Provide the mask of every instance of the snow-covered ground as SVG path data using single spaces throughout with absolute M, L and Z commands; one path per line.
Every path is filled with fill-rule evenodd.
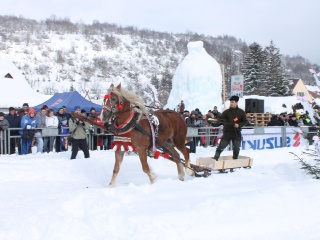
M 119 175 L 117 188 L 112 189 L 107 187 L 112 174 L 114 159 L 114 151 L 91 151 L 91 159 L 85 159 L 80 151 L 76 160 L 69 160 L 70 152 L 16 156 L 0 155 L 0 239 L 7 240 L 62 240 L 148 239 L 185 239 L 236 239 L 283 240 L 320 239 L 320 221 L 319 217 L 320 207 L 320 181 L 312 178 L 300 169 L 301 165 L 289 151 L 301 155 L 303 147 L 264 150 L 243 150 L 240 155 L 251 156 L 254 160 L 252 169 L 240 169 L 228 174 L 214 174 L 207 178 L 196 178 L 187 176 L 184 182 L 178 180 L 175 164 L 162 158 L 148 160 L 157 176 L 156 182 L 151 185 L 147 176 L 143 173 L 137 156 L 126 156 Z M 215 148 L 207 148 L 197 147 L 197 154 L 191 154 L 191 160 L 195 163 L 197 157 L 213 155 Z M 230 155 L 231 151 L 224 151 L 222 155 Z

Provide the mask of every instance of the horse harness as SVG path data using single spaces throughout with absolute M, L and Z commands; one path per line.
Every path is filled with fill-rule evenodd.
M 175 157 L 173 153 L 158 140 L 158 132 L 159 122 L 157 117 L 153 114 L 149 114 L 148 116 L 144 115 L 138 106 L 133 106 L 128 110 L 113 112 L 113 108 L 111 111 L 113 115 L 112 117 L 111 124 L 109 127 L 110 131 L 117 134 L 124 134 L 129 132 L 135 129 L 137 130 L 149 138 L 152 142 L 153 150 L 154 153 L 156 149 L 156 144 L 165 152 L 169 153 L 172 159 L 168 159 L 182 164 L 186 167 L 195 172 L 195 177 L 208 177 L 211 173 L 212 169 L 198 166 L 194 165 L 191 167 L 185 165 L 185 159 Z M 116 119 L 114 115 L 115 114 L 123 113 L 125 111 L 131 111 L 130 115 L 126 121 L 122 123 L 116 123 Z M 152 135 L 144 129 L 139 123 L 143 119 L 147 119 L 150 125 Z

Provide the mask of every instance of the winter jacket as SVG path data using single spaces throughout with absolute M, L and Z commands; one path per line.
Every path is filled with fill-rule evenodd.
M 48 116 L 44 115 L 43 116 L 40 112 L 40 114 L 36 116 L 37 120 L 37 128 L 45 128 L 46 126 L 46 117 Z M 41 131 L 40 129 L 39 131 Z
M 21 119 L 18 115 L 14 114 L 15 115 L 7 114 L 4 118 L 8 120 L 10 126 L 8 127 L 11 128 L 20 128 L 21 120 Z M 12 130 L 11 132 L 10 130 L 10 135 L 17 135 L 19 134 L 18 130 Z
M 294 120 L 290 118 L 288 121 L 288 124 L 291 126 L 298 127 L 298 123 L 297 120 Z
M 85 131 L 89 130 L 90 126 L 87 122 L 79 123 L 76 119 L 72 118 L 70 118 L 68 123 L 69 125 L 69 130 L 72 135 L 74 139 L 85 139 L 87 135 L 87 132 Z
M 38 120 L 38 118 L 36 116 L 31 118 L 29 115 L 24 115 L 21 120 L 21 122 L 20 127 L 24 129 L 27 128 L 27 129 L 32 128 L 36 128 Z M 19 132 L 22 136 L 23 133 L 23 130 L 19 130 Z
M 218 121 L 224 125 L 223 131 L 226 132 L 230 132 L 241 131 L 241 128 L 247 125 L 247 120 L 246 115 L 244 111 L 238 107 L 234 108 L 230 108 L 226 110 L 221 114 Z M 239 124 L 239 127 L 237 129 L 233 126 L 236 124 Z
M 0 131 L 4 131 L 8 129 L 10 125 L 9 124 L 8 120 L 4 118 L 3 120 L 0 120 Z
M 280 122 L 276 116 L 272 116 L 271 121 L 266 125 L 269 126 L 283 126 L 281 122 L 281 120 Z

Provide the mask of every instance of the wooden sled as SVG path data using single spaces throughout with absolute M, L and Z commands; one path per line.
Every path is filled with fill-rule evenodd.
M 245 168 L 251 168 L 251 167 L 253 163 L 253 159 L 249 157 L 245 156 L 239 156 L 237 160 L 232 159 L 232 156 L 221 156 L 217 161 L 211 157 L 201 157 L 196 159 L 196 164 L 200 166 L 205 166 L 211 168 L 220 172 L 226 172 L 226 170 L 228 170 L 233 173 L 233 169 L 242 167 Z

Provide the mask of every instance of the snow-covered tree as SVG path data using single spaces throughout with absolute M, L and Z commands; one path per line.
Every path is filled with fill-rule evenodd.
M 284 68 L 283 70 L 280 51 L 279 49 L 275 47 L 273 41 L 271 41 L 269 46 L 265 48 L 266 56 L 266 86 L 265 88 L 266 92 L 265 96 L 287 96 L 292 95 L 289 86 L 289 81 L 285 77 Z
M 241 69 L 244 77 L 244 95 L 259 95 L 263 92 L 260 91 L 264 88 L 266 79 L 265 78 L 265 70 L 266 56 L 265 52 L 259 44 L 254 42 L 254 43 L 249 46 L 249 50 L 245 56 L 244 59 Z

